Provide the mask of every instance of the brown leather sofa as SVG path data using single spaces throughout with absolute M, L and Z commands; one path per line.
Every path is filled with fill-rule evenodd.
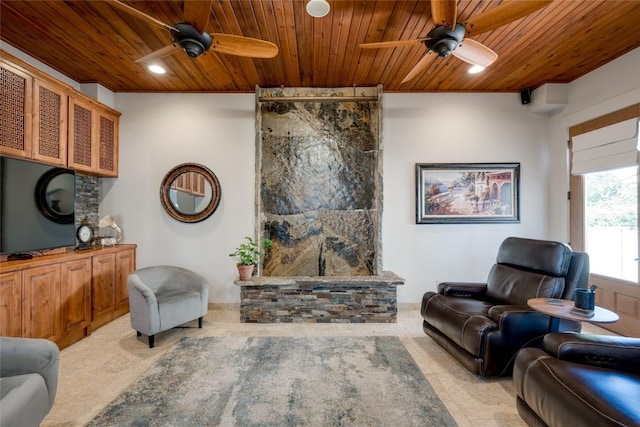
M 573 252 L 569 246 L 560 242 L 509 237 L 503 241 L 498 251 L 496 262 L 491 269 L 486 283 L 462 283 L 446 282 L 438 284 L 438 292 L 428 292 L 424 294 L 421 307 L 424 331 L 474 374 L 484 376 L 510 375 L 517 350 L 525 346 L 540 345 L 544 335 L 550 331 L 550 317 L 527 307 L 527 300 L 531 298 L 554 298 L 573 299 L 575 287 L 587 288 L 589 272 L 588 254 Z M 580 331 L 580 322 L 560 320 L 559 331 Z
M 513 373 L 513 380 L 517 394 L 517 406 L 519 414 L 529 426 L 571 427 L 640 426 L 640 338 L 564 333 L 552 333 L 544 337 L 543 348 L 526 348 L 521 350 L 516 357 Z

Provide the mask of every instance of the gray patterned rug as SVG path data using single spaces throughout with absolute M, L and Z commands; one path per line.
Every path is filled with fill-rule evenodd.
M 455 423 L 398 337 L 222 337 L 184 338 L 93 419 L 87 426 L 306 426 L 455 426 Z

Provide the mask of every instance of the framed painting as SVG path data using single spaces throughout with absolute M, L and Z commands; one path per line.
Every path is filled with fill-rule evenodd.
M 467 223 L 520 223 L 519 189 L 520 163 L 454 163 L 450 164 L 418 163 L 416 167 L 416 186 L 417 190 L 416 213 L 416 224 Z

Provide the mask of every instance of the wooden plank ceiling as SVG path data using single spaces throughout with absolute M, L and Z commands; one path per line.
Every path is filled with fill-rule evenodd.
M 114 91 L 254 92 L 256 84 L 265 87 L 341 87 L 382 85 L 386 92 L 510 92 L 537 87 L 548 82 L 569 82 L 640 46 L 640 0 L 602 0 L 594 1 L 558 0 L 536 13 L 473 38 L 498 53 L 499 59 L 482 73 L 474 75 L 467 73 L 469 65 L 453 56 L 435 59 L 420 76 L 402 85 L 402 80 L 426 52 L 424 45 L 383 49 L 361 49 L 359 43 L 413 39 L 427 34 L 432 28 L 430 0 L 329 0 L 331 11 L 325 18 L 313 18 L 305 12 L 305 0 L 213 0 L 209 9 L 207 32 L 238 35 L 271 41 L 279 47 L 278 56 L 268 59 L 254 59 L 209 52 L 193 60 L 181 51 L 160 60 L 169 71 L 161 76 L 151 74 L 135 60 L 171 43 L 169 31 L 122 11 L 103 1 L 1 0 L 0 5 L 0 39 L 32 56 L 81 83 L 97 82 Z M 182 22 L 184 1 L 125 1 L 129 5 L 170 25 Z M 503 2 L 486 0 L 459 0 L 457 20 L 462 21 Z

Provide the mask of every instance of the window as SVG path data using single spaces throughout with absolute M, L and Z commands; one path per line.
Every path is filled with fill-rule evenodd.
M 584 204 L 585 214 L 585 245 L 590 257 L 590 267 L 592 273 L 632 282 L 638 283 L 638 167 L 627 167 L 603 172 L 588 173 L 583 175 L 585 188 Z
M 620 321 L 602 326 L 625 336 L 636 336 L 640 330 L 640 288 L 638 281 L 640 277 L 639 248 L 639 196 L 640 145 L 638 137 L 640 132 L 640 102 L 624 108 L 573 126 L 569 130 L 571 145 L 570 212 L 570 244 L 574 250 L 585 251 L 589 254 L 591 275 L 588 285 L 598 285 L 595 300 L 596 305 L 616 312 L 620 317 Z

